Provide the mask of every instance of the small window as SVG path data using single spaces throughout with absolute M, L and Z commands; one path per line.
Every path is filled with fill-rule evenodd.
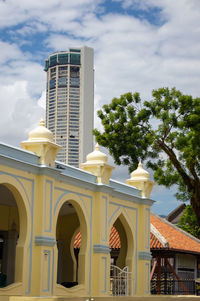
M 58 63 L 61 64 L 68 64 L 68 53 L 63 53 L 65 54 L 58 54 Z
M 58 87 L 65 86 L 66 86 L 67 82 L 67 77 L 61 77 L 59 78 L 58 79 Z
M 54 79 L 52 79 L 52 81 L 51 79 L 49 83 L 50 89 L 55 88 L 56 84 L 56 80 Z

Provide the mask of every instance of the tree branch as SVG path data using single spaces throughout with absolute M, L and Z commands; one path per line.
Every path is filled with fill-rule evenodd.
M 192 163 L 188 165 L 188 167 L 191 173 L 194 178 L 195 181 L 199 183 L 199 179 L 196 173 L 195 168 L 193 163 Z
M 182 178 L 185 184 L 188 188 L 189 192 L 190 191 L 194 188 L 194 186 L 191 179 L 187 174 L 182 167 L 175 154 L 173 150 L 166 145 L 163 141 L 159 140 L 157 140 L 157 143 L 162 150 L 167 154 L 170 159 L 170 160 Z

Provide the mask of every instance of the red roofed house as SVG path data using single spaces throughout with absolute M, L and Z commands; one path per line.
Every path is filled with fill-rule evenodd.
M 193 236 L 164 219 L 152 213 L 151 216 L 151 228 L 150 247 L 152 255 L 151 285 L 151 292 L 154 294 L 195 294 L 195 279 L 200 276 L 200 241 Z

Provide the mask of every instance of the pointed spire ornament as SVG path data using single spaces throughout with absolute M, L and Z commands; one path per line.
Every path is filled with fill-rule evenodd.
M 97 183 L 108 184 L 110 179 L 111 174 L 114 167 L 110 165 L 107 163 L 108 159 L 108 156 L 104 153 L 100 151 L 100 147 L 98 143 L 97 142 L 94 148 L 94 151 L 87 155 L 85 163 L 81 164 L 81 168 L 86 171 L 90 172 L 96 176 L 97 178 Z
M 41 118 L 38 126 L 29 133 L 28 140 L 26 141 L 21 142 L 21 147 L 26 150 L 33 152 L 37 155 L 39 156 L 39 164 L 54 167 L 55 163 L 55 161 L 58 151 L 61 147 L 55 143 L 54 142 L 53 133 L 45 127 L 45 122 L 43 118 Z
M 152 189 L 154 185 L 154 182 L 150 180 L 150 176 L 148 172 L 143 168 L 141 160 L 140 160 L 138 164 L 138 168 L 131 173 L 131 178 L 126 180 L 126 183 L 139 189 L 140 191 L 141 189 L 141 196 L 145 198 L 150 198 L 150 196 Z

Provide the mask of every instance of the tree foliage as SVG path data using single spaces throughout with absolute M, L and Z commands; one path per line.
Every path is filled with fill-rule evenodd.
M 97 128 L 93 132 L 98 143 L 107 148 L 114 159 L 116 164 L 121 164 L 128 165 L 130 171 L 135 169 L 140 159 L 146 161 L 146 165 L 154 171 L 154 179 L 160 185 L 164 185 L 168 187 L 175 184 L 178 186 L 177 198 L 183 201 L 190 199 L 191 204 L 197 217 L 198 222 L 200 225 L 200 99 L 188 95 L 184 95 L 176 89 L 161 88 L 152 92 L 152 99 L 148 101 L 142 101 L 140 97 L 139 93 L 127 93 L 117 98 L 113 98 L 110 104 L 104 106 L 97 114 L 100 119 L 104 129 L 102 134 Z
M 196 215 L 195 215 L 191 205 L 188 205 L 184 210 L 184 212 L 180 219 L 179 224 L 178 222 L 178 227 L 179 227 L 185 231 L 191 234 L 199 239 L 200 239 L 200 227 L 198 224 Z

